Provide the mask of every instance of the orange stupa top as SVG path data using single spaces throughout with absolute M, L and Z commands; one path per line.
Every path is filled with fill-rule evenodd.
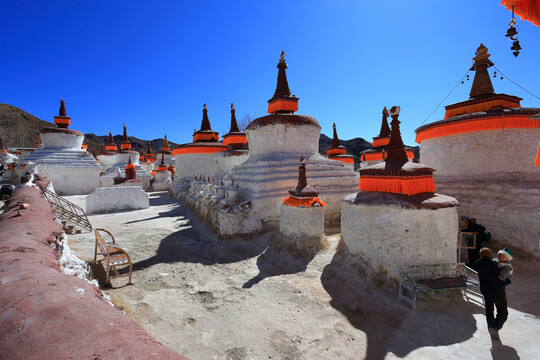
M 240 131 L 236 120 L 234 104 L 231 102 L 231 125 L 229 133 L 223 136 L 223 144 L 228 145 L 233 149 L 242 149 L 247 142 L 247 137 L 245 133 Z
M 434 169 L 430 167 L 416 163 L 409 162 L 402 140 L 399 126 L 400 122 L 398 119 L 400 110 L 400 106 L 393 106 L 390 112 L 392 119 L 392 126 L 389 143 L 387 147 L 387 155 L 384 162 L 379 163 L 360 170 L 359 190 L 364 191 L 393 193 L 407 195 L 415 195 L 420 193 L 435 192 L 435 185 L 432 176 Z
M 131 143 L 128 138 L 127 134 L 127 130 L 124 122 L 123 127 L 123 140 L 121 144 L 121 150 L 131 150 Z
M 424 140 L 446 136 L 483 131 L 490 130 L 521 128 L 540 128 L 540 121 L 531 117 L 539 112 L 539 108 L 522 108 L 520 104 L 521 98 L 501 93 L 495 93 L 488 69 L 495 64 L 489 59 L 490 55 L 487 48 L 481 43 L 473 57 L 474 62 L 470 70 L 476 71 L 468 100 L 446 106 L 445 116 L 443 120 L 424 125 L 416 129 L 416 142 L 420 144 Z
M 137 180 L 136 175 L 136 169 L 134 165 L 131 161 L 131 157 L 130 156 L 129 161 L 125 168 L 126 180 Z
M 319 193 L 312 187 L 307 184 L 306 171 L 305 164 L 303 156 L 300 157 L 299 175 L 298 182 L 297 186 L 293 188 L 288 191 L 289 195 L 286 199 L 285 197 L 283 204 L 295 207 L 299 206 L 304 207 L 322 206 L 326 206 L 325 202 L 318 198 Z
M 164 162 L 164 154 L 162 154 L 161 158 L 161 162 L 157 170 L 158 172 L 167 171 L 168 171 L 167 167 Z
M 150 147 L 150 143 L 151 142 L 147 141 L 147 152 L 146 156 L 147 160 L 153 163 L 157 161 L 157 159 L 152 152 Z
M 382 113 L 382 118 L 381 129 L 379 135 L 375 137 L 373 137 L 372 148 L 365 150 L 360 153 L 361 161 L 381 161 L 385 159 L 387 148 L 390 142 L 390 138 L 391 132 L 387 119 L 389 115 L 388 111 L 386 107 L 384 107 Z M 408 159 L 414 159 L 414 154 L 412 148 L 408 147 L 405 147 L 406 154 Z
M 59 111 L 59 115 L 58 116 L 54 116 L 54 122 L 58 128 L 66 128 L 66 129 L 70 126 L 71 122 L 71 118 L 67 116 L 67 115 L 65 107 L 65 100 L 61 99 Z
M 331 147 L 327 149 L 327 155 L 330 159 L 344 162 L 348 164 L 354 164 L 354 156 L 346 154 L 346 147 L 342 146 L 337 135 L 336 125 L 334 122 L 333 127 L 333 138 Z
M 273 114 L 278 114 L 282 113 L 287 114 L 291 114 L 298 111 L 298 102 L 299 98 L 291 94 L 286 74 L 287 65 L 284 58 L 286 52 L 282 51 L 279 62 L 277 66 L 278 70 L 277 84 L 275 92 L 272 98 L 268 102 L 268 113 Z
M 113 139 L 112 134 L 113 133 L 109 132 L 109 141 L 105 148 L 106 148 L 107 151 L 111 152 L 115 152 L 117 151 L 117 147 Z
M 210 124 L 206 104 L 203 105 L 203 116 L 200 130 L 193 133 L 193 142 L 176 146 L 173 150 L 173 155 L 204 153 L 215 153 L 227 150 L 229 147 L 218 141 L 219 139 L 219 133 L 212 130 Z

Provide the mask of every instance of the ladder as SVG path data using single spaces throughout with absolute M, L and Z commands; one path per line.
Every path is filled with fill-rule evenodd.
M 57 211 L 58 218 L 67 222 L 69 222 L 80 227 L 85 230 L 92 231 L 93 229 L 83 209 L 79 206 L 58 195 L 54 192 L 40 186 L 43 196 L 54 206 Z

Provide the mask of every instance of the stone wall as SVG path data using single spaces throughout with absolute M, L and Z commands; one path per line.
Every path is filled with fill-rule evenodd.
M 110 187 L 100 187 L 95 189 L 86 199 L 86 214 L 115 212 L 131 210 L 144 209 L 149 207 L 149 195 L 139 186 L 117 186 Z

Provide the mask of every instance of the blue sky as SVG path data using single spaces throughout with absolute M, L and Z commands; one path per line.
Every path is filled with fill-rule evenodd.
M 149 140 L 167 134 L 170 140 L 179 143 L 191 142 L 193 130 L 200 127 L 203 103 L 207 104 L 212 128 L 222 134 L 230 128 L 230 103 L 234 101 L 239 119 L 248 114 L 253 118 L 266 115 L 267 101 L 275 91 L 278 58 L 283 49 L 286 53 L 291 92 L 300 98 L 299 113 L 314 116 L 322 126 L 322 132 L 331 136 L 332 123 L 336 122 L 340 139 L 362 137 L 369 141 L 379 133 L 382 106 L 401 105 L 401 130 L 405 143 L 414 145 L 414 131 L 449 93 L 471 66 L 475 50 L 482 41 L 489 49 L 490 58 L 503 73 L 526 89 L 540 97 L 540 28 L 518 18 L 519 38 L 523 50 L 516 59 L 510 50 L 511 42 L 504 36 L 512 14 L 496 1 L 331 1 L 114 1 L 84 0 L 70 1 L 4 1 L 0 3 L 1 22 L 0 59 L 0 102 L 11 104 L 50 122 L 58 110 L 60 97 L 64 98 L 73 129 L 100 135 L 122 133 L 122 123 L 126 123 L 129 135 Z M 523 97 L 523 107 L 540 107 L 540 101 L 505 79 L 493 78 L 495 91 Z M 444 118 L 444 105 L 468 99 L 473 73 L 470 81 L 458 86 L 427 123 Z

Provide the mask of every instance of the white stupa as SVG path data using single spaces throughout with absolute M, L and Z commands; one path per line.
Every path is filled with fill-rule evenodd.
M 234 179 L 243 198 L 251 202 L 251 214 L 263 223 L 271 223 L 278 224 L 284 194 L 296 184 L 298 173 L 298 160 L 302 155 L 306 160 L 306 171 L 312 186 L 320 193 L 320 197 L 326 204 L 324 217 L 326 222 L 340 222 L 341 198 L 357 189 L 359 175 L 343 162 L 331 160 L 320 155 L 318 150 L 321 127 L 316 119 L 310 116 L 293 114 L 298 110 L 298 98 L 291 94 L 286 75 L 286 65 L 283 53 L 278 64 L 277 86 L 274 96 L 269 100 L 268 115 L 255 120 L 245 129 L 249 146 L 249 156 L 247 160 L 230 171 L 229 177 Z
M 84 149 L 82 149 L 84 134 L 79 131 L 68 129 L 72 119 L 66 115 L 65 103 L 62 98 L 58 117 L 54 116 L 54 123 L 58 126 L 55 128 L 46 128 L 41 130 L 40 135 L 42 146 L 26 157 L 24 161 L 38 164 L 40 174 L 51 179 L 54 188 L 57 193 L 63 195 L 88 194 L 93 190 L 99 186 L 99 178 L 102 168 L 95 158 Z
M 117 169 L 119 169 L 123 177 L 125 176 L 125 167 L 131 162 L 134 166 L 136 170 L 136 175 L 143 183 L 143 189 L 149 189 L 151 176 L 139 163 L 139 158 L 140 154 L 136 151 L 131 150 L 131 143 L 128 138 L 125 123 L 123 129 L 123 140 L 121 144 L 121 151 L 115 151 L 116 147 L 113 141 L 111 145 L 112 135 L 109 136 L 109 143 L 106 148 L 109 153 L 106 155 L 98 155 L 99 163 L 107 163 L 108 167 L 107 171 L 101 176 L 101 180 L 100 182 L 101 186 L 112 186 L 114 183 L 114 178 L 116 177 Z

